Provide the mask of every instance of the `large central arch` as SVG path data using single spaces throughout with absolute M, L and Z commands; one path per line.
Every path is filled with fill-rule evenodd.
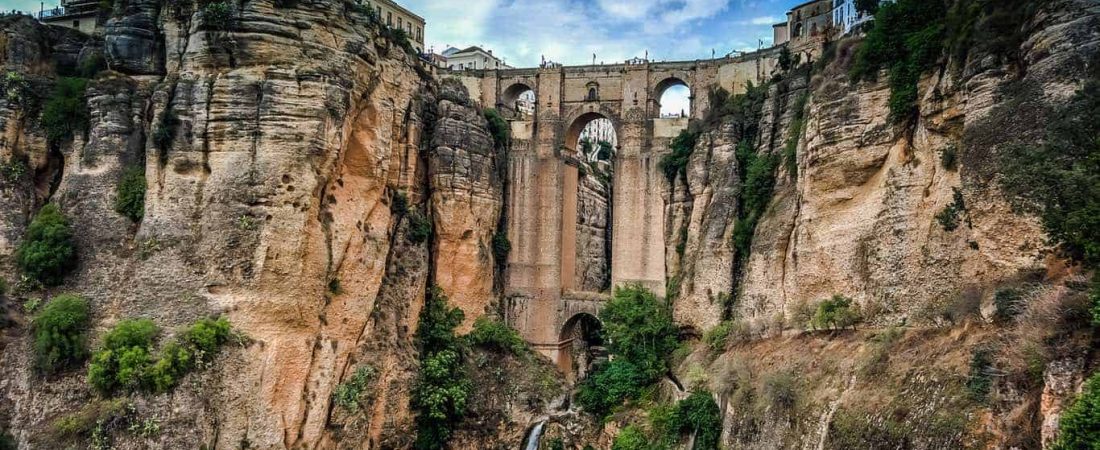
M 601 124 L 610 126 L 617 143 L 617 130 L 609 114 L 592 111 L 580 114 L 570 122 L 564 134 L 565 138 L 562 148 L 562 179 L 561 270 L 561 287 L 563 294 L 574 291 L 599 292 L 609 289 L 611 284 L 611 252 L 614 175 L 612 161 L 593 161 L 580 150 L 582 136 L 594 125 Z M 588 145 L 597 145 L 601 143 L 588 141 Z M 615 154 L 612 149 L 609 159 Z

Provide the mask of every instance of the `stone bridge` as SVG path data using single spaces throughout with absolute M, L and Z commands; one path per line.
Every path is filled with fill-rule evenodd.
M 667 88 L 683 84 L 691 91 L 690 117 L 702 117 L 709 108 L 707 92 L 719 85 L 733 93 L 743 93 L 748 82 L 759 85 L 771 76 L 777 64 L 778 47 L 734 58 L 692 61 L 526 69 L 454 73 L 480 103 L 506 112 L 511 124 L 513 143 L 509 159 L 508 219 L 507 231 L 512 247 L 506 270 L 507 319 L 535 348 L 568 368 L 572 330 L 581 316 L 595 316 L 610 292 L 583 292 L 575 274 L 578 249 L 578 186 L 584 177 L 577 163 L 577 141 L 583 129 L 595 119 L 609 119 L 613 125 L 618 145 L 613 159 L 610 203 L 610 287 L 636 282 L 664 297 L 666 276 L 665 201 L 669 187 L 657 164 L 669 150 L 671 139 L 688 126 L 688 118 L 660 119 L 660 98 Z M 520 96 L 529 90 L 534 94 L 534 108 L 519 112 L 515 106 Z

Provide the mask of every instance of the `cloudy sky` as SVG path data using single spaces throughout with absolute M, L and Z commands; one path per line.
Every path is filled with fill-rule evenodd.
M 542 57 L 569 65 L 590 64 L 595 53 L 597 62 L 620 62 L 633 57 L 644 57 L 647 49 L 651 60 L 687 60 L 711 57 L 712 51 L 720 57 L 734 50 L 755 50 L 763 39 L 765 47 L 771 43 L 771 24 L 784 19 L 786 10 L 802 0 L 397 0 L 403 5 L 425 17 L 427 23 L 427 45 L 439 52 L 449 46 L 460 47 L 478 45 L 490 49 L 514 66 L 537 66 Z

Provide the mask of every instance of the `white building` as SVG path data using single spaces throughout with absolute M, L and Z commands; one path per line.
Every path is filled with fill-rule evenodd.
M 492 50 L 487 51 L 477 46 L 473 46 L 462 50 L 459 50 L 452 47 L 444 51 L 442 55 L 447 58 L 447 67 L 451 70 L 491 70 L 512 69 L 507 65 L 500 59 L 494 56 Z
M 833 14 L 832 21 L 838 32 L 846 35 L 859 28 L 864 24 L 873 20 L 873 16 L 861 13 L 856 9 L 855 0 L 833 0 Z M 880 0 L 879 3 L 884 3 L 891 2 L 894 0 Z
M 100 5 L 98 0 L 61 0 L 60 6 L 50 9 L 42 9 L 38 14 L 39 20 L 44 23 L 75 29 L 92 35 L 102 27 L 105 14 L 100 14 Z

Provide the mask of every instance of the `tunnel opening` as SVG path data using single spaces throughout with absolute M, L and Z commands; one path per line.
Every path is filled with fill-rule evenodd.
M 560 347 L 558 365 L 569 382 L 576 382 L 584 379 L 592 372 L 594 368 L 607 361 L 608 353 L 604 346 L 602 334 L 602 323 L 594 316 L 587 313 L 578 313 L 565 322 L 560 333 Z
M 596 293 L 609 292 L 611 288 L 614 158 L 618 148 L 618 139 L 614 123 L 600 113 L 589 113 L 577 118 L 571 125 L 566 135 L 564 162 L 561 276 L 563 293 L 572 291 Z
M 657 99 L 657 104 L 655 110 L 658 110 L 658 118 L 690 118 L 693 104 L 693 98 L 691 90 L 688 84 L 679 78 L 668 78 L 657 85 L 653 98 Z

